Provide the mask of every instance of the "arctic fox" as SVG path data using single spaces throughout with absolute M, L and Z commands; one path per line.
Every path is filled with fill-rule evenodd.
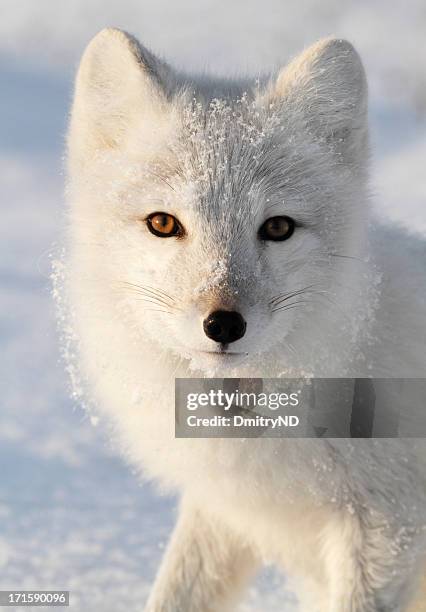
M 99 33 L 87 47 L 78 72 L 68 140 L 70 218 L 68 280 L 72 319 L 82 367 L 101 416 L 111 424 L 128 460 L 164 487 L 181 493 L 180 518 L 145 610 L 152 612 L 222 612 L 235 608 L 241 589 L 262 563 L 275 563 L 294 579 L 302 610 L 309 612 L 394 612 L 426 609 L 426 595 L 418 595 L 425 562 L 426 485 L 421 440 L 174 439 L 174 377 L 206 376 L 245 377 L 366 377 L 424 377 L 426 357 L 424 269 L 425 245 L 393 229 L 374 228 L 369 216 L 367 96 L 366 79 L 360 58 L 350 43 L 339 39 L 321 39 L 272 77 L 250 82 L 187 76 L 156 58 L 130 35 L 112 28 Z

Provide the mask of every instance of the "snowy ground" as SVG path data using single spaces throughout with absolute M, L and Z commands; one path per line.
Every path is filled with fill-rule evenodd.
M 2 221 L 0 225 L 0 277 L 2 288 L 0 307 L 1 370 L 0 455 L 0 589 L 36 588 L 72 590 L 72 611 L 140 612 L 174 519 L 175 500 L 159 498 L 149 485 L 140 485 L 81 410 L 68 399 L 66 379 L 59 360 L 49 288 L 50 254 L 60 246 L 63 211 L 61 159 L 72 75 L 77 58 L 88 38 L 105 25 L 118 25 L 133 32 L 176 64 L 222 71 L 273 67 L 316 38 L 331 33 L 347 36 L 361 49 L 370 76 L 373 140 L 375 150 L 374 179 L 377 214 L 407 226 L 412 231 L 426 234 L 426 183 L 423 178 L 426 153 L 425 9 L 423 1 L 387 3 L 383 1 L 343 3 L 327 0 L 320 3 L 307 0 L 286 6 L 282 0 L 257 2 L 205 3 L 127 0 L 109 4 L 96 0 L 62 3 L 3 0 L 0 27 L 0 118 L 0 178 Z M 243 608 L 244 612 L 272 612 L 295 609 L 291 595 L 283 594 L 284 586 L 275 574 L 267 574 L 251 590 Z

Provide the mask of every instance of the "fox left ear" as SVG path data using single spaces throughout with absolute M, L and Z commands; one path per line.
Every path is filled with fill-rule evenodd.
M 341 39 L 326 38 L 311 46 L 280 72 L 272 90 L 272 97 L 281 100 L 284 108 L 290 112 L 291 119 L 296 123 L 300 122 L 318 139 L 325 141 L 348 162 L 358 162 L 367 151 L 368 143 L 367 98 L 367 84 L 364 69 L 359 55 L 350 43 Z
M 163 82 L 167 77 L 168 67 L 157 59 L 130 35 L 118 29 L 109 28 L 103 30 L 92 39 L 85 51 L 77 74 L 68 140 L 69 158 L 70 164 L 86 165 L 99 151 L 120 147 L 137 123 L 144 120 L 149 124 L 156 124 L 156 120 L 165 110 L 167 103 Z

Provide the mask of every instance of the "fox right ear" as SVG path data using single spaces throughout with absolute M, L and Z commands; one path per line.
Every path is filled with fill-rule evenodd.
M 326 38 L 311 46 L 295 59 L 279 73 L 276 83 L 272 87 L 272 97 L 280 100 L 284 108 L 290 112 L 294 121 L 300 121 L 318 138 L 332 145 L 335 151 L 340 153 L 347 162 L 364 159 L 367 146 L 367 84 L 363 66 L 358 54 L 350 43 L 341 39 Z
M 77 74 L 68 140 L 69 158 L 71 164 L 85 164 L 102 150 L 119 147 L 125 140 L 131 128 L 144 119 L 151 119 L 165 108 L 167 100 L 160 81 L 167 68 L 148 51 L 142 48 L 134 38 L 121 30 L 109 28 L 103 30 L 92 39 L 85 51 Z

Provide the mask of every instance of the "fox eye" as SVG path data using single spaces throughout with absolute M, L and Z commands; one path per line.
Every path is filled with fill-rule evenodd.
M 178 220 L 172 215 L 162 212 L 155 212 L 148 216 L 146 220 L 147 226 L 151 233 L 159 237 L 165 238 L 175 236 L 183 236 L 184 231 Z
M 280 241 L 284 241 L 291 237 L 295 228 L 295 224 L 294 220 L 286 216 L 276 216 L 268 219 L 263 223 L 259 230 L 258 235 L 261 240 Z

